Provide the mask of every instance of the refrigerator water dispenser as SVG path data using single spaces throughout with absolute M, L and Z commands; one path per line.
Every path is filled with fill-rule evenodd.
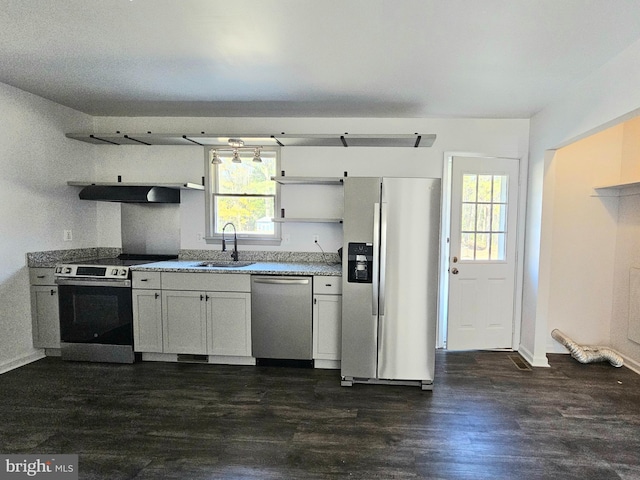
M 373 257 L 373 245 L 370 243 L 348 243 L 348 282 L 355 283 L 372 283 Z

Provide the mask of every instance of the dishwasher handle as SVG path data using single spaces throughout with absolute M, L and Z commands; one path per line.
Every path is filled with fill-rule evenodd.
M 310 283 L 310 279 L 292 278 L 293 279 L 281 278 L 254 278 L 254 283 L 269 284 L 302 285 L 306 285 Z

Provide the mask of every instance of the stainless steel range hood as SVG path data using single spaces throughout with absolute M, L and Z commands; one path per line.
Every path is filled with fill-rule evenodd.
M 143 183 L 108 183 L 69 181 L 68 185 L 85 187 L 79 192 L 79 198 L 85 200 L 127 203 L 157 204 L 180 203 L 180 190 L 204 190 L 204 186 L 192 183 L 172 183 L 168 184 L 158 183 L 151 184 Z
M 152 186 L 112 186 L 90 185 L 83 188 L 79 194 L 79 198 L 85 200 L 103 201 L 129 203 L 180 203 L 180 191 L 172 188 Z

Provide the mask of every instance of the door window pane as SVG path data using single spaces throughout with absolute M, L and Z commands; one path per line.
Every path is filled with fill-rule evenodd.
M 470 204 L 463 204 L 462 209 L 462 217 L 461 222 L 463 231 L 475 231 L 476 219 L 476 206 L 475 202 Z
M 463 202 L 476 202 L 477 196 L 477 175 L 473 174 L 463 174 Z
M 491 232 L 504 232 L 506 228 L 506 205 L 502 204 L 493 204 L 492 207 L 493 211 L 492 213 Z
M 491 202 L 492 196 L 492 188 L 493 184 L 492 179 L 492 175 L 478 175 L 478 197 L 476 201 L 486 203 Z
M 506 245 L 507 195 L 508 175 L 486 175 L 464 174 L 463 181 L 461 223 L 461 247 L 460 256 L 461 260 L 494 261 L 504 261 L 506 257 Z

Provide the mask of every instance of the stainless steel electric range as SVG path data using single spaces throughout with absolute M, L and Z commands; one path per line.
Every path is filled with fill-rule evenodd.
M 123 254 L 116 258 L 103 258 L 56 265 L 54 272 L 59 290 L 59 303 L 61 346 L 61 356 L 63 360 L 123 363 L 133 363 L 135 359 L 133 343 L 133 324 L 131 278 L 130 266 L 178 258 L 177 255 L 143 255 Z

